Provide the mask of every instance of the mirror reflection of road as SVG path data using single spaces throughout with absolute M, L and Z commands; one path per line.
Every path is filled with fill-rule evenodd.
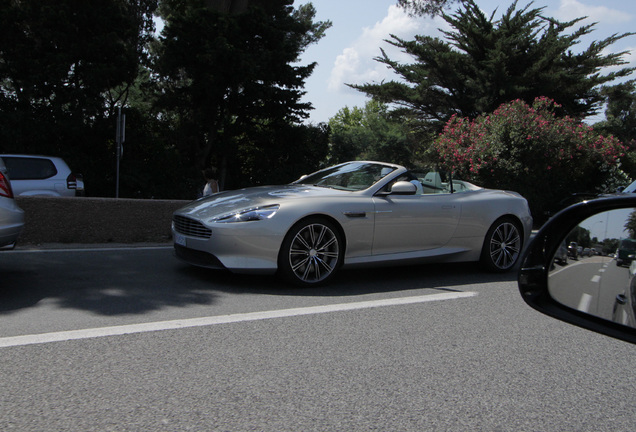
M 568 264 L 564 266 L 556 264 L 549 277 L 549 287 L 551 295 L 558 301 L 565 305 L 575 309 L 580 310 L 605 319 L 614 320 L 617 296 L 626 294 L 630 281 L 630 275 L 629 268 L 617 266 L 614 258 L 603 256 L 582 257 L 577 260 L 569 260 Z

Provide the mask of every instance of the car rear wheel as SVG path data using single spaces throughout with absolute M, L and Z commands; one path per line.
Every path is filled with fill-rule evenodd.
M 287 234 L 282 244 L 279 256 L 279 271 L 284 278 L 298 285 L 317 285 L 325 282 L 331 278 L 342 263 L 343 253 L 343 243 L 338 229 L 330 222 L 321 218 L 312 218 L 300 222 L 293 226 Z
M 488 270 L 498 272 L 504 272 L 513 268 L 519 259 L 522 249 L 523 241 L 519 224 L 511 218 L 506 217 L 498 220 L 493 224 L 487 233 L 484 242 L 481 259 L 482 263 Z

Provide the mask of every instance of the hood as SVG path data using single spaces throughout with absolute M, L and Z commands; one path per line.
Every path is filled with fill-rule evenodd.
M 352 192 L 331 189 L 306 185 L 284 185 L 282 186 L 263 186 L 222 192 L 196 200 L 178 210 L 176 214 L 192 217 L 205 221 L 209 221 L 219 216 L 241 210 L 256 207 L 277 204 L 281 204 L 285 201 L 316 196 L 339 196 L 351 194 Z

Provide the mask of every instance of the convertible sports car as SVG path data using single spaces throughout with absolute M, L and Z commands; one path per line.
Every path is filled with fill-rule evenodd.
M 481 261 L 489 270 L 503 272 L 514 267 L 531 232 L 532 220 L 526 200 L 515 192 L 484 189 L 467 182 L 453 179 L 436 170 L 410 171 L 399 165 L 377 162 L 355 161 L 333 166 L 304 177 L 288 185 L 256 187 L 218 193 L 194 201 L 174 213 L 172 228 L 176 256 L 191 264 L 211 268 L 227 269 L 233 272 L 278 273 L 289 281 L 301 285 L 313 285 L 323 283 L 330 279 L 340 267 L 423 262 L 448 262 Z

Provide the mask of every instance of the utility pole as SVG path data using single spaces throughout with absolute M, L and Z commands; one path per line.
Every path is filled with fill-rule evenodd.
M 125 114 L 122 115 L 122 109 L 123 108 L 119 107 L 118 112 L 116 128 L 116 190 L 115 197 L 119 199 L 119 188 L 120 166 L 120 161 L 123 154 L 123 144 L 125 140 Z

